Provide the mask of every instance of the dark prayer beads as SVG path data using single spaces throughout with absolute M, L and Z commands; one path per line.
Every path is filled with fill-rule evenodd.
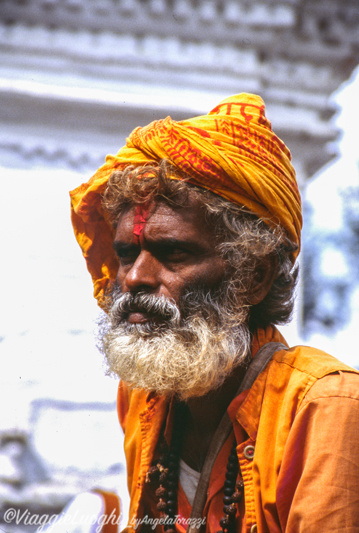
M 146 482 L 159 485 L 155 492 L 159 500 L 157 504 L 157 508 L 160 513 L 165 514 L 164 533 L 177 533 L 174 526 L 177 507 L 177 498 L 182 427 L 181 421 L 183 416 L 183 406 L 179 403 L 176 408 L 174 426 L 170 450 L 167 456 L 162 452 L 156 464 L 151 466 L 146 476 Z M 235 526 L 235 519 L 237 511 L 237 505 L 241 500 L 244 489 L 244 485 L 243 480 L 240 475 L 237 455 L 236 450 L 236 441 L 234 441 L 227 463 L 224 486 L 223 508 L 224 516 L 220 519 L 219 524 L 221 528 L 217 533 L 230 533 L 234 532 Z
M 159 500 L 157 504 L 157 510 L 163 515 L 164 521 L 164 531 L 167 533 L 176 533 L 174 525 L 177 508 L 177 496 L 179 469 L 179 463 L 181 443 L 181 439 L 183 427 L 181 423 L 183 416 L 183 404 L 178 404 L 176 408 L 173 433 L 169 452 L 167 456 L 161 455 L 156 465 L 150 468 L 145 480 L 151 483 L 156 481 L 159 485 L 155 492 Z M 163 444 L 160 448 L 164 449 Z
M 225 477 L 223 502 L 224 506 L 223 509 L 224 515 L 220 520 L 219 524 L 222 529 L 218 533 L 229 533 L 231 529 L 234 529 L 235 523 L 235 518 L 237 511 L 237 503 L 241 500 L 243 489 L 243 481 L 241 477 L 236 482 L 239 470 L 238 460 L 236 450 L 236 441 L 234 441 L 227 464 L 227 468 Z

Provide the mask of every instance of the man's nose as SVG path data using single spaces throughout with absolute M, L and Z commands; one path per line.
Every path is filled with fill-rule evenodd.
M 142 250 L 130 268 L 126 273 L 124 280 L 125 290 L 134 291 L 144 288 L 148 290 L 154 291 L 160 286 L 160 264 L 156 258 L 152 254 L 145 250 Z

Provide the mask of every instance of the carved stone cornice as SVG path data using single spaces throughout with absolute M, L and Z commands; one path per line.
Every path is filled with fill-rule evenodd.
M 134 127 L 169 114 L 178 119 L 207 111 L 225 96 L 243 91 L 261 94 L 266 102 L 269 116 L 276 131 L 289 145 L 305 176 L 311 175 L 332 157 L 328 144 L 338 133 L 329 120 L 335 109 L 328 99 L 330 95 L 350 73 L 359 60 L 359 4 L 353 0 L 321 0 L 315 2 L 292 0 L 254 2 L 229 0 L 210 0 L 199 2 L 188 0 L 129 0 L 90 2 L 83 0 L 23 0 L 19 2 L 3 0 L 0 13 L 0 93 L 2 100 L 0 119 L 4 133 L 0 135 L 0 156 L 59 164 L 92 168 L 102 161 L 105 152 L 117 150 Z

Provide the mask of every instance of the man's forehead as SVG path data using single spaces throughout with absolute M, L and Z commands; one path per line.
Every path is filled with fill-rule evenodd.
M 140 204 L 135 207 L 133 218 L 133 232 L 134 242 L 139 245 L 140 239 L 146 224 L 148 217 L 150 213 L 150 204 L 146 203 L 144 204 Z
M 152 202 L 149 204 L 140 204 L 132 206 L 121 214 L 118 221 L 116 232 L 116 239 L 122 235 L 131 233 L 136 241 L 144 232 L 151 237 L 155 234 L 159 236 L 174 237 L 192 236 L 205 233 L 210 229 L 205 224 L 205 220 L 204 213 L 196 201 L 185 207 L 177 206 L 170 206 L 163 202 Z

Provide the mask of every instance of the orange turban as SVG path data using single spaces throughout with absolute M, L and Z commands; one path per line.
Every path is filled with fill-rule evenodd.
M 102 216 L 101 197 L 111 174 L 130 164 L 139 165 L 166 159 L 190 176 L 190 182 L 213 192 L 235 203 L 247 208 L 271 226 L 280 225 L 285 229 L 289 238 L 299 246 L 302 220 L 300 197 L 289 150 L 273 132 L 266 116 L 264 103 L 259 96 L 243 93 L 225 99 L 207 115 L 177 122 L 168 117 L 163 120 L 156 121 L 143 128 L 136 128 L 130 135 L 124 147 L 114 156 L 107 156 L 106 162 L 89 181 L 71 192 L 73 227 L 94 283 L 94 294 L 101 306 L 108 281 L 115 279 L 118 266 L 112 247 L 113 231 Z M 294 260 L 298 252 L 293 255 Z

